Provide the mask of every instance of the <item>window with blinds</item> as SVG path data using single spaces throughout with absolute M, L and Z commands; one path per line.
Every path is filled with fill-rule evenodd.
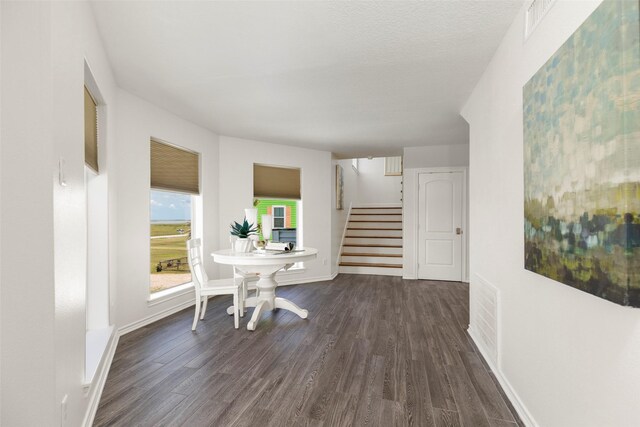
M 384 163 L 384 176 L 401 176 L 403 171 L 402 158 L 400 155 L 395 157 L 386 157 Z
M 191 151 L 161 142 L 152 139 L 150 143 L 151 188 L 161 190 L 166 190 L 184 193 L 195 194 L 199 194 L 199 155 Z
M 98 163 L 97 118 L 97 106 L 94 99 L 86 87 L 84 87 L 84 111 L 85 133 L 85 141 L 84 145 L 85 155 L 85 164 L 97 173 L 99 172 Z
M 290 168 L 269 166 L 254 164 L 254 197 L 259 198 L 287 199 L 294 200 L 301 200 L 300 168 Z

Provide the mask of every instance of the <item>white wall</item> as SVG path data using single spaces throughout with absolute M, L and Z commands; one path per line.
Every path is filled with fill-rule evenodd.
M 403 279 L 417 279 L 417 261 L 418 255 L 417 251 L 418 223 L 418 193 L 419 173 L 436 168 L 457 168 L 464 171 L 469 165 L 469 144 L 464 144 L 448 146 L 448 145 L 416 147 L 405 147 L 403 154 L 404 171 L 403 216 Z M 467 190 L 466 207 L 463 215 L 466 219 L 463 229 L 463 236 L 464 270 L 462 276 L 464 281 L 468 281 L 469 259 L 467 255 L 469 251 L 468 191 Z M 467 188 L 468 186 L 468 170 L 467 175 Z
M 2 329 L 0 325 L 0 424 L 2 420 L 2 367 L 1 359 L 2 361 Z M 2 185 L 0 185 L 0 273 L 2 270 L 2 227 Z M 0 4 L 0 89 L 1 91 L 3 86 L 2 81 L 2 55 L 1 40 L 3 39 L 2 32 L 2 4 Z M 2 177 L 2 133 L 0 130 L 0 177 Z M 2 97 L 0 97 L 0 129 L 2 129 Z M 2 318 L 2 292 L 0 291 L 0 323 Z M 2 289 L 2 274 L 0 274 L 0 290 Z
M 345 227 L 348 217 L 350 208 L 357 194 L 358 184 L 358 176 L 351 164 L 351 159 L 341 160 L 332 157 L 331 170 L 331 183 L 332 201 L 331 210 L 332 244 L 331 256 L 332 274 L 337 274 L 339 267 L 340 249 Z M 336 165 L 340 165 L 343 170 L 343 210 L 336 210 Z
M 52 55 L 53 107 L 54 163 L 62 156 L 65 161 L 65 176 L 67 184 L 64 188 L 54 181 L 53 187 L 54 203 L 54 223 L 55 285 L 56 392 L 54 402 L 56 411 L 60 411 L 60 403 L 67 394 L 67 425 L 79 425 L 85 413 L 88 401 L 83 389 L 85 356 L 86 322 L 87 250 L 87 207 L 85 183 L 84 148 L 84 101 L 81 95 L 85 81 L 85 61 L 89 66 L 106 105 L 102 109 L 103 115 L 110 117 L 115 109 L 115 82 L 88 3 L 55 2 L 51 11 L 52 29 L 51 37 Z M 113 124 L 108 121 L 100 149 L 100 155 L 107 156 L 114 141 Z M 110 179 L 108 172 L 108 161 L 101 159 L 102 174 L 101 179 Z
M 60 401 L 67 394 L 67 425 L 81 425 L 88 403 L 83 391 L 85 342 L 86 230 L 83 141 L 84 124 L 83 103 L 84 61 L 89 62 L 107 102 L 112 102 L 114 82 L 87 2 L 2 2 L 2 169 L 2 220 L 0 227 L 2 238 L 2 363 L 2 425 L 57 425 L 61 422 Z M 62 157 L 65 161 L 66 187 L 58 185 L 58 161 Z
M 366 158 L 359 158 L 358 173 L 356 177 L 357 183 L 357 190 L 354 197 L 354 204 L 372 204 L 401 203 L 402 176 L 384 176 L 384 157 L 370 159 Z
M 242 219 L 245 208 L 251 207 L 253 202 L 253 164 L 257 163 L 269 165 L 301 168 L 301 187 L 303 207 L 302 218 L 298 217 L 298 222 L 302 220 L 304 245 L 318 249 L 319 253 L 316 260 L 305 263 L 305 272 L 291 274 L 286 280 L 297 282 L 304 281 L 325 280 L 331 277 L 331 212 L 333 204 L 331 197 L 331 153 L 229 137 L 220 136 L 220 168 L 219 229 L 222 231 L 219 238 L 219 248 L 229 247 L 229 223 Z M 229 278 L 232 273 L 231 268 L 222 266 L 221 275 Z
M 117 296 L 116 323 L 121 328 L 154 316 L 181 303 L 186 303 L 193 300 L 193 292 L 158 304 L 149 305 L 149 269 L 150 249 L 149 245 L 150 225 L 149 201 L 150 193 L 150 141 L 151 137 L 200 153 L 201 171 L 201 196 L 203 203 L 203 234 L 204 254 L 214 250 L 219 239 L 218 218 L 218 138 L 216 134 L 182 119 L 123 90 L 118 90 L 117 133 L 117 143 L 114 150 L 117 161 L 115 167 L 116 178 L 114 187 L 117 194 L 117 207 L 115 219 L 117 228 L 116 253 L 117 268 L 115 282 Z M 205 257 L 205 267 L 212 278 L 218 277 L 214 262 Z
M 55 321 L 54 298 L 52 161 L 54 155 L 52 131 L 52 87 L 49 63 L 52 54 L 50 45 L 42 42 L 43 37 L 47 41 L 51 31 L 50 4 L 1 2 L 2 32 L 1 36 L 2 66 L 0 91 L 2 95 L 1 172 L 2 221 L 0 225 L 2 270 L 0 270 L 2 314 L 0 323 L 2 340 L 1 378 L 2 425 L 47 425 L 56 413 L 54 401 L 55 387 Z M 38 412 L 33 410 L 33 402 L 39 402 Z
M 451 166 L 469 166 L 469 144 L 460 144 L 458 145 L 442 145 L 415 147 L 405 147 L 403 150 L 403 163 L 405 169 L 434 167 Z
M 637 408 L 640 390 L 640 310 L 624 308 L 523 269 L 523 164 L 522 87 L 528 80 L 561 45 L 598 5 L 599 1 L 558 1 L 528 41 L 523 45 L 523 11 L 519 14 L 463 110 L 463 115 L 470 124 L 471 287 L 480 275 L 499 289 L 501 302 L 499 326 L 501 336 L 497 374 L 531 423 L 543 426 L 638 426 Z

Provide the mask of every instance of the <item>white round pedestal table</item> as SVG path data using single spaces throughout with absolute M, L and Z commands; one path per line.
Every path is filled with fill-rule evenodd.
M 244 307 L 256 307 L 247 326 L 247 330 L 254 330 L 262 312 L 267 309 L 272 311 L 278 308 L 289 310 L 304 319 L 308 317 L 308 311 L 299 307 L 294 303 L 287 299 L 276 296 L 275 290 L 278 285 L 275 277 L 277 272 L 282 269 L 287 269 L 297 262 L 309 261 L 317 257 L 317 249 L 307 247 L 298 249 L 294 252 L 284 253 L 258 253 L 254 252 L 244 253 L 238 253 L 229 249 L 216 251 L 211 254 L 216 263 L 231 265 L 247 275 L 253 273 L 259 276 L 256 286 L 259 291 L 257 296 L 245 299 Z

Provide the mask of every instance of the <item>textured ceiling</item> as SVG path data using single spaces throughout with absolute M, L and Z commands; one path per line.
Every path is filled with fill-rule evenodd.
M 331 151 L 342 158 L 399 154 L 404 146 L 468 143 L 468 128 L 459 112 L 522 4 L 522 0 L 496 1 L 447 0 L 418 2 L 316 2 L 98 1 L 92 3 L 99 28 L 118 83 L 123 88 L 180 116 L 210 129 L 220 134 Z

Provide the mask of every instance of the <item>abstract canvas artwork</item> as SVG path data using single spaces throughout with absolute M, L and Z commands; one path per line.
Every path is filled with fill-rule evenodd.
M 524 140 L 524 197 L 525 269 L 621 305 L 640 307 L 640 9 L 638 1 L 605 0 L 529 81 L 523 88 Z

